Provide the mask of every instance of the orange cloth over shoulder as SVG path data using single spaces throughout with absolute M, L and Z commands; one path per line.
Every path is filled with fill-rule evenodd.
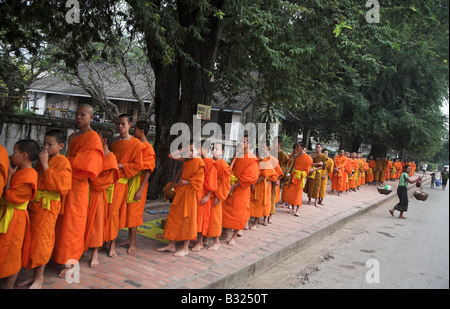
M 28 210 L 13 209 L 13 214 L 6 233 L 0 233 L 0 278 L 6 278 L 19 272 L 21 268 L 29 259 L 30 235 L 30 228 Z M 37 187 L 37 181 L 38 175 L 34 168 L 26 168 L 17 171 L 12 177 L 10 187 L 4 194 L 2 198 L 8 202 L 16 205 L 20 205 L 29 202 L 35 198 Z M 5 215 L 6 207 L 3 200 L 0 205 L 0 220 Z
M 288 201 L 290 205 L 302 205 L 302 201 L 303 189 L 305 185 L 307 176 L 312 166 L 313 160 L 307 153 L 302 153 L 304 154 L 298 156 L 295 160 L 294 165 L 294 169 L 292 173 L 292 181 L 289 187 L 288 196 Z M 296 171 L 301 171 L 300 172 L 296 177 Z
M 65 197 L 68 193 L 72 186 L 72 169 L 69 161 L 64 155 L 58 155 L 49 159 L 49 167 L 44 175 L 41 163 L 36 164 L 36 170 L 38 174 L 38 182 L 37 189 L 40 191 L 47 191 L 59 194 L 60 200 L 51 200 L 49 210 L 43 204 L 45 197 L 38 194 L 39 199 L 37 198 L 33 201 L 29 203 L 28 208 L 30 218 L 31 232 L 31 240 L 29 268 L 33 268 L 47 264 L 52 254 L 55 240 L 55 229 L 57 220 L 61 210 L 61 204 Z
M 0 146 L 0 197 L 2 196 L 4 187 L 5 186 L 8 173 L 10 164 L 9 156 L 7 151 L 1 144 Z
M 217 177 L 218 173 L 218 169 L 216 161 L 212 158 L 206 156 L 203 160 L 205 164 L 205 173 L 203 187 L 199 195 L 199 200 L 197 216 L 197 232 L 205 235 L 207 232 L 210 220 L 211 206 L 213 201 L 212 197 L 211 199 L 212 193 L 206 204 L 201 205 L 200 201 L 207 193 L 209 191 L 213 192 L 217 190 L 218 186 Z
M 125 226 L 126 228 L 135 227 L 139 226 L 143 224 L 143 215 L 147 198 L 148 186 L 148 181 L 145 186 L 143 191 L 141 200 L 137 203 L 128 203 L 127 208 L 127 212 Z M 145 142 L 142 157 L 143 163 L 142 170 L 140 178 L 142 183 L 145 174 L 147 170 L 151 172 L 155 169 L 156 163 L 156 155 L 153 146 L 149 142 Z
M 190 181 L 190 185 L 177 186 L 176 193 L 171 205 L 164 231 L 164 237 L 172 241 L 195 240 L 197 235 L 197 210 L 199 193 L 203 187 L 205 172 L 205 162 L 199 157 L 183 162 L 183 169 L 181 179 Z
M 343 155 L 336 155 L 334 159 L 334 168 L 339 170 L 337 171 L 333 170 L 332 177 L 332 189 L 338 191 L 345 191 L 345 166 L 347 162 L 347 158 Z
M 117 158 L 117 162 L 122 164 L 123 168 L 119 169 L 119 178 L 125 178 L 129 179 L 136 175 L 139 171 L 143 170 L 143 156 L 144 144 L 135 137 L 131 136 L 130 140 L 119 140 L 112 143 L 110 148 Z M 128 185 L 126 181 L 123 183 L 119 181 L 115 184 L 114 191 L 114 197 L 108 211 L 108 228 L 105 241 L 110 241 L 116 239 L 120 229 L 125 227 L 127 214 L 127 205 Z
M 203 236 L 210 237 L 219 237 L 222 232 L 222 223 L 223 203 L 229 195 L 230 189 L 231 170 L 229 166 L 225 160 L 220 159 L 216 161 L 217 167 L 217 189 L 212 193 L 210 198 L 211 202 L 211 207 L 210 218 L 208 228 L 206 234 Z M 216 197 L 220 201 L 216 205 L 214 201 Z
M 84 238 L 86 225 L 89 200 L 89 178 L 95 178 L 102 172 L 104 156 L 102 144 L 99 135 L 94 131 L 90 131 L 77 136 L 72 134 L 69 140 L 67 155 L 72 168 L 72 188 L 67 195 L 64 202 L 64 208 L 63 212 L 57 220 L 55 246 L 53 251 L 52 258 L 57 264 L 65 264 L 70 260 L 80 260 L 84 249 Z
M 376 161 L 374 160 L 369 160 L 368 164 L 369 168 L 367 174 L 366 182 L 373 182 L 375 178 L 374 176 L 375 176 Z
M 247 221 L 250 217 L 250 185 L 254 184 L 257 180 L 259 175 L 259 161 L 253 153 L 249 152 L 241 157 L 236 158 L 236 160 L 232 170 L 232 175 L 238 179 L 239 185 L 225 201 L 223 208 L 223 227 L 238 230 L 243 230 Z
M 95 178 L 89 180 L 90 184 L 90 194 L 88 211 L 85 235 L 85 252 L 90 248 L 95 248 L 100 247 L 103 245 L 105 230 L 107 223 L 107 212 L 108 206 L 107 189 L 114 184 L 115 184 L 119 177 L 119 172 L 117 160 L 114 153 L 110 152 L 104 159 L 102 172 Z
M 259 177 L 263 177 L 264 179 L 258 183 L 254 185 L 254 190 L 251 190 L 250 201 L 250 216 L 258 218 L 263 216 L 269 211 L 270 213 L 271 193 L 271 186 L 270 181 L 276 181 L 277 177 L 277 174 L 273 166 L 269 156 L 259 161 Z

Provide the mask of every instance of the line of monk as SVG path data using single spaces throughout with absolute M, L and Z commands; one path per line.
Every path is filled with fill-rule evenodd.
M 152 145 L 145 139 L 150 127 L 146 121 L 139 121 L 134 124 L 133 136 L 129 132 L 133 126 L 130 115 L 122 114 L 117 119 L 117 138 L 110 129 L 93 130 L 90 125 L 94 115 L 92 105 L 82 104 L 76 108 L 75 119 L 78 130 L 69 137 L 66 155 L 61 153 L 65 146 L 65 134 L 56 128 L 46 133 L 42 148 L 33 140 L 22 140 L 16 143 L 11 159 L 4 147 L 0 145 L 0 280 L 3 287 L 28 286 L 33 289 L 43 288 L 45 266 L 51 263 L 62 266 L 58 276 L 64 278 L 71 276 L 82 255 L 91 248 L 90 268 L 99 264 L 98 251 L 105 244 L 110 258 L 117 256 L 116 246 L 128 246 L 128 254 L 136 253 L 136 230 L 142 224 L 149 179 L 156 166 L 156 155 Z M 269 144 L 259 145 L 256 152 L 252 153 L 248 137 L 244 136 L 237 146 L 235 155 L 230 165 L 223 159 L 224 147 L 223 143 L 206 141 L 198 145 L 193 141 L 169 155 L 170 159 L 183 162 L 180 179 L 175 183 L 175 193 L 164 230 L 164 236 L 169 242 L 166 246 L 155 249 L 160 252 L 171 252 L 178 257 L 201 250 L 206 246 L 213 252 L 220 248 L 220 239 L 227 239 L 227 246 L 233 247 L 245 229 L 256 230 L 259 224 L 270 225 L 277 203 L 289 207 L 293 215 L 299 216 L 304 192 L 307 196 L 309 205 L 314 198 L 314 206 L 323 205 L 328 179 L 332 181 L 330 194 L 355 191 L 363 184 L 380 184 L 389 179 L 399 179 L 403 164 L 413 164 L 387 158 L 370 156 L 368 161 L 359 153 L 349 153 L 341 149 L 334 159 L 328 158 L 328 151 L 317 143 L 314 154 L 308 155 L 302 143 L 295 143 L 289 156 L 281 148 L 281 138 L 276 138 L 272 149 Z M 34 271 L 32 277 L 16 283 L 21 268 Z M 128 228 L 128 239 L 116 244 L 119 229 Z M 214 240 L 211 246 L 207 245 L 207 238 Z M 177 242 L 183 243 L 177 251 Z

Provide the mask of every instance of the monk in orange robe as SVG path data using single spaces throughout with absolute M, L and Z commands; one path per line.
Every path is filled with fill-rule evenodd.
M 149 124 L 145 121 L 141 120 L 141 121 L 136 122 L 133 134 L 133 136 L 142 142 L 144 146 L 142 154 L 143 166 L 142 165 L 143 170 L 140 171 L 128 182 L 129 186 L 129 195 L 132 195 L 134 190 L 130 188 L 130 182 L 139 181 L 139 187 L 134 195 L 134 200 L 127 202 L 125 227 L 129 229 L 129 236 L 127 240 L 119 244 L 119 246 L 125 245 L 129 245 L 128 253 L 133 255 L 136 251 L 136 243 L 137 227 L 143 224 L 143 216 L 147 199 L 148 181 L 156 165 L 156 155 L 153 146 L 147 141 L 146 137 L 150 128 Z M 137 184 L 133 185 L 137 188 Z
M 378 157 L 376 157 L 375 162 L 376 163 L 374 176 L 374 180 L 377 185 L 378 185 L 382 184 L 383 180 L 383 163 L 382 158 Z
M 275 140 L 276 142 L 276 146 L 277 154 L 278 163 L 283 173 L 284 173 L 287 167 L 289 156 L 281 149 L 282 143 L 282 138 L 278 136 Z M 276 193 L 276 203 L 282 201 L 281 196 L 280 197 L 281 193 L 282 186 L 281 181 L 278 181 L 278 183 Z
M 318 203 L 320 191 L 322 180 L 322 174 L 326 172 L 325 170 L 326 166 L 327 159 L 326 155 L 322 153 L 322 146 L 319 142 L 315 145 L 316 151 L 312 156 L 313 162 L 312 167 L 320 167 L 311 169 L 307 179 L 305 190 L 307 194 L 308 198 L 307 204 L 309 205 L 311 203 L 311 199 L 314 198 L 315 202 L 314 201 L 314 206 L 318 207 Z
M 68 271 L 77 264 L 83 253 L 84 249 L 84 239 L 89 201 L 89 178 L 96 178 L 102 170 L 104 157 L 102 143 L 97 133 L 91 129 L 90 124 L 93 119 L 93 107 L 87 104 L 83 104 L 78 106 L 75 114 L 75 118 L 79 131 L 72 134 L 69 138 L 67 154 L 66 155 L 72 167 L 72 188 L 65 198 L 63 209 L 57 220 L 55 238 L 55 243 L 52 258 L 56 263 L 66 265 L 59 275 L 60 278 L 65 278 Z
M 270 214 L 271 192 L 271 181 L 276 181 L 277 177 L 277 174 L 270 160 L 270 156 L 268 152 L 267 145 L 265 151 L 260 150 L 260 153 L 258 153 L 257 157 L 259 161 L 259 176 L 256 182 L 251 185 L 250 206 L 250 217 L 254 218 L 253 224 L 248 228 L 251 230 L 257 229 L 257 225 L 259 218 L 264 216 L 266 217 Z
M 374 160 L 372 155 L 369 156 L 368 164 L 369 168 L 367 172 L 367 177 L 366 182 L 370 184 L 368 185 L 373 185 L 375 180 L 375 173 L 376 165 L 376 161 Z
M 28 210 L 30 219 L 31 235 L 31 240 L 29 261 L 27 261 L 27 268 L 34 268 L 33 277 L 18 284 L 18 286 L 24 286 L 31 283 L 30 289 L 39 289 L 43 286 L 45 265 L 49 262 L 54 246 L 56 222 L 61 210 L 61 202 L 72 186 L 72 169 L 69 160 L 59 152 L 64 148 L 65 138 L 64 133 L 59 130 L 52 130 L 47 132 L 44 138 L 43 148 L 39 156 L 39 161 L 36 167 L 38 178 L 36 198 L 28 204 Z
M 4 186 L 5 186 L 10 164 L 9 161 L 9 156 L 7 151 L 1 144 L 0 146 L 0 198 L 3 193 Z
M 169 239 L 169 245 L 155 250 L 162 252 L 166 251 L 175 252 L 174 256 L 179 257 L 186 256 L 189 252 L 189 242 L 195 240 L 197 235 L 197 210 L 200 193 L 203 187 L 205 172 L 205 164 L 201 157 L 199 157 L 197 148 L 192 141 L 187 149 L 176 150 L 170 154 L 169 157 L 176 160 L 184 162 L 181 178 L 177 183 L 175 191 L 175 196 L 172 202 L 164 231 L 164 238 Z M 183 241 L 183 248 L 176 253 L 176 242 Z
M 25 266 L 29 259 L 30 233 L 29 218 L 27 208 L 28 203 L 35 198 L 37 187 L 37 172 L 32 167 L 33 162 L 38 158 L 40 150 L 38 144 L 33 140 L 21 140 L 15 144 L 11 162 L 15 169 L 9 168 L 3 195 L 0 201 L 0 279 L 4 279 L 6 289 L 13 289 L 21 267 Z
M 275 212 L 275 206 L 278 200 L 279 200 L 280 186 L 280 179 L 283 175 L 283 171 L 279 163 L 279 159 L 278 161 L 274 156 L 270 155 L 270 161 L 273 169 L 275 170 L 276 176 L 271 178 L 270 184 L 271 188 L 271 196 L 270 207 L 266 209 L 264 216 L 264 220 L 263 225 L 267 225 L 267 224 L 271 223 L 272 216 Z
M 334 161 L 334 167 L 332 176 L 331 181 L 332 179 L 332 191 L 329 193 L 333 194 L 334 191 L 338 191 L 338 197 L 345 189 L 346 184 L 346 180 L 345 173 L 346 175 L 345 167 L 347 163 L 347 157 L 344 155 L 345 153 L 344 149 L 340 149 L 339 154 L 335 156 Z
M 115 125 L 120 135 L 114 139 L 111 145 L 111 150 L 115 155 L 117 159 L 119 171 L 119 180 L 115 183 L 114 190 L 114 197 L 108 211 L 107 218 L 107 223 L 108 229 L 105 241 L 109 242 L 109 256 L 113 257 L 117 256 L 116 247 L 116 239 L 118 235 L 118 231 L 126 226 L 127 212 L 127 203 L 134 200 L 135 192 L 130 192 L 129 187 L 130 179 L 137 175 L 140 171 L 144 169 L 143 162 L 143 158 L 144 144 L 136 138 L 130 135 L 129 131 L 132 126 L 131 117 L 126 114 L 120 114 Z
M 393 178 L 398 179 L 399 179 L 402 172 L 402 164 L 398 158 L 395 161 L 394 165 L 395 165 L 396 172 L 395 173 L 395 177 Z
M 286 167 L 284 171 L 284 175 L 291 174 L 292 168 L 293 168 L 294 160 L 297 155 L 296 150 L 297 152 L 297 144 L 294 144 L 293 147 L 292 152 L 288 158 L 288 160 L 286 163 Z M 291 207 L 288 202 L 289 190 L 289 186 L 286 182 L 282 184 L 281 201 L 283 202 L 285 206 L 291 208 Z
M 359 161 L 358 161 L 356 152 L 352 152 L 351 156 L 349 160 L 352 164 L 351 167 L 351 171 L 349 174 L 348 182 L 349 184 L 349 189 L 353 191 L 356 191 L 357 185 L 358 171 L 359 165 Z
M 386 167 L 385 170 L 385 178 L 386 180 L 390 180 L 391 178 L 392 166 L 393 168 L 392 161 L 391 162 L 390 157 L 387 157 L 385 160 Z
M 321 183 L 319 195 L 319 199 L 318 204 L 320 205 L 324 205 L 323 202 L 326 193 L 326 189 L 329 176 L 331 179 L 334 168 L 334 163 L 333 159 L 329 158 L 328 155 L 328 150 L 323 148 L 322 152 L 327 158 L 324 169 L 323 173 L 321 175 Z
M 197 207 L 197 242 L 191 251 L 197 252 L 201 250 L 204 246 L 203 239 L 207 232 L 210 223 L 211 215 L 211 206 L 213 201 L 211 198 L 212 193 L 217 190 L 218 186 L 217 180 L 218 176 L 218 168 L 215 160 L 209 156 L 210 145 L 209 141 L 204 141 L 201 146 L 201 156 L 204 162 L 205 166 L 205 172 L 203 186 L 202 190 L 200 192 L 200 196 L 199 203 Z
M 365 185 L 366 183 L 367 173 L 369 169 L 369 165 L 366 159 L 366 157 L 362 157 L 361 160 L 363 164 L 363 169 L 361 177 L 361 185 Z
M 212 193 L 210 198 L 212 202 L 209 223 L 205 237 L 210 237 L 214 238 L 214 242 L 212 246 L 207 249 L 211 251 L 216 251 L 220 246 L 220 236 L 222 232 L 222 223 L 223 203 L 226 199 L 230 191 L 231 170 L 226 161 L 222 159 L 223 153 L 224 153 L 223 144 L 219 143 L 214 143 L 214 147 L 212 153 L 214 159 L 217 165 L 217 189 Z
M 303 191 L 306 182 L 307 176 L 310 172 L 313 161 L 311 157 L 305 152 L 304 145 L 301 143 L 297 143 L 297 156 L 294 162 L 294 167 L 292 171 L 292 179 L 289 190 L 288 202 L 293 208 L 291 212 L 293 212 L 295 216 L 299 216 L 299 209 L 302 204 L 302 199 Z M 323 167 L 319 165 L 319 167 L 313 170 L 321 169 Z M 294 210 L 295 206 L 297 208 Z
M 235 160 L 232 169 L 230 193 L 224 204 L 223 211 L 223 228 L 235 230 L 234 231 L 228 243 L 229 246 L 234 246 L 239 232 L 245 228 L 246 224 L 250 217 L 250 186 L 256 182 L 259 176 L 259 162 L 255 155 L 249 151 L 249 146 L 248 137 L 244 135 L 244 137 L 237 147 Z
M 98 257 L 98 249 L 103 245 L 106 223 L 108 205 L 112 202 L 114 185 L 119 177 L 118 163 L 115 155 L 110 151 L 109 146 L 112 142 L 113 138 L 113 131 L 106 129 L 98 130 L 98 134 L 101 140 L 105 157 L 104 158 L 102 172 L 95 178 L 89 179 L 90 185 L 90 195 L 85 236 L 85 251 L 92 247 L 90 267 L 96 267 L 100 265 Z

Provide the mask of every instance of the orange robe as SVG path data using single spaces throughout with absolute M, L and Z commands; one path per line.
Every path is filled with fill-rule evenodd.
M 384 174 L 385 179 L 391 179 L 391 172 L 392 166 L 392 162 L 388 160 L 385 161 L 386 165 L 386 166 Z
M 349 168 L 350 170 L 348 178 L 349 182 L 349 188 L 354 189 L 356 189 L 357 185 L 358 169 L 359 163 L 357 159 L 352 159 L 350 158 L 351 165 Z
M 268 213 L 267 212 L 263 215 L 268 216 L 272 214 L 275 213 L 275 205 L 278 200 L 279 202 L 280 194 L 280 186 L 275 185 L 276 181 L 280 179 L 283 174 L 283 171 L 277 159 L 271 155 L 270 157 L 270 161 L 272 165 L 272 166 L 276 173 L 276 177 L 272 177 L 271 184 L 270 182 L 271 190 L 271 196 L 270 209 Z
M 42 167 L 39 162 L 36 166 L 36 170 L 38 174 L 38 182 L 37 186 L 38 192 L 35 200 L 29 203 L 28 208 L 31 230 L 31 237 L 30 258 L 28 264 L 28 268 L 33 268 L 47 264 L 52 254 L 55 240 L 55 233 L 56 223 L 61 210 L 61 204 L 67 194 L 72 187 L 72 169 L 69 161 L 64 155 L 59 155 L 51 158 L 48 163 L 49 167 L 44 175 Z M 49 192 L 59 195 L 59 201 L 56 199 L 50 199 L 46 196 Z
M 205 172 L 203 186 L 202 190 L 199 193 L 199 200 L 205 196 L 208 191 L 216 191 L 218 187 L 217 179 L 218 173 L 218 169 L 215 159 L 206 156 L 203 160 L 205 164 Z M 201 205 L 200 202 L 197 207 L 197 232 L 205 235 L 207 232 L 210 220 L 211 206 L 213 202 L 212 197 L 211 199 L 212 193 L 206 204 Z
M 190 181 L 190 185 L 177 186 L 175 190 L 176 193 L 171 205 L 164 231 L 164 238 L 174 241 L 178 241 L 195 240 L 197 236 L 197 210 L 199 193 L 203 187 L 205 172 L 205 162 L 199 157 L 197 157 L 184 162 L 181 179 Z
M 366 160 L 362 159 L 361 158 L 361 162 L 363 163 L 363 168 L 362 168 L 363 170 L 361 176 L 361 185 L 365 185 L 366 183 L 366 181 L 367 173 L 369 169 L 369 165 Z
M 376 161 L 374 160 L 369 160 L 368 164 L 369 168 L 367 172 L 366 182 L 372 183 L 375 179 L 375 175 Z
M 138 203 L 127 203 L 127 211 L 125 227 L 128 228 L 133 227 L 137 227 L 143 224 L 143 215 L 145 208 L 147 198 L 148 186 L 148 181 L 144 188 L 141 199 Z M 140 176 L 140 181 L 142 182 L 146 172 L 148 169 L 151 173 L 155 169 L 156 163 L 156 155 L 153 146 L 148 142 L 144 143 L 144 147 L 142 155 L 143 163 L 143 170 L 139 172 Z
M 2 196 L 4 187 L 5 186 L 8 173 L 10 164 L 9 157 L 7 150 L 1 145 L 0 146 L 0 197 Z
M 114 198 L 113 191 L 114 187 L 112 187 L 117 181 L 119 177 L 119 171 L 116 156 L 112 152 L 105 156 L 103 164 L 103 170 L 96 178 L 90 179 L 90 195 L 85 236 L 85 252 L 90 248 L 97 248 L 102 246 L 103 244 L 105 232 L 105 227 L 107 227 L 107 218 L 108 198 Z M 110 192 L 112 192 L 112 196 L 106 192 L 109 187 L 111 187 Z
M 264 177 L 264 179 L 258 183 L 254 185 L 254 190 L 251 190 L 250 201 L 250 216 L 257 218 L 261 217 L 270 213 L 271 198 L 271 189 L 270 182 L 276 180 L 277 174 L 272 165 L 270 161 L 270 157 L 262 159 L 259 163 L 259 177 Z
M 19 272 L 21 268 L 29 259 L 30 233 L 29 217 L 27 209 L 17 209 L 14 207 L 22 204 L 27 203 L 35 198 L 37 186 L 37 181 L 38 175 L 34 168 L 26 168 L 17 171 L 12 177 L 10 187 L 3 195 L 0 204 L 0 220 L 4 219 L 8 207 L 12 207 L 12 217 L 8 227 L 5 233 L 0 232 L 0 278 L 6 278 Z M 6 202 L 14 204 L 10 206 L 6 206 Z
M 395 162 L 395 164 L 394 162 L 396 169 L 395 179 L 399 179 L 401 175 L 402 171 L 402 163 L 398 161 L 399 162 Z
M 241 157 L 237 158 L 233 167 L 231 180 L 233 185 L 233 179 L 235 176 L 239 184 L 235 189 L 228 197 L 225 201 L 223 209 L 223 227 L 236 230 L 243 230 L 250 217 L 250 186 L 257 181 L 259 173 L 259 161 L 253 153 L 249 152 Z
M 79 260 L 83 254 L 84 248 L 84 238 L 89 201 L 89 178 L 95 178 L 102 171 L 104 154 L 102 145 L 99 135 L 94 131 L 90 131 L 73 138 L 69 138 L 69 143 L 67 153 L 72 169 L 72 188 L 66 196 L 62 212 L 57 221 L 55 243 L 52 258 L 57 264 L 65 264 L 70 260 Z
M 280 167 L 282 171 L 282 173 L 284 173 L 287 167 L 289 156 L 282 150 L 278 152 L 278 162 Z M 276 197 L 276 202 L 279 202 L 281 198 L 282 200 L 281 193 L 282 195 L 281 191 L 282 185 L 280 180 L 280 183 L 277 188 Z
M 345 190 L 349 190 L 350 186 L 349 179 L 351 177 L 353 169 L 353 160 L 350 158 L 348 158 L 347 162 L 344 168 L 345 172 L 344 175 L 345 182 L 343 191 Z
M 211 202 L 211 206 L 210 219 L 207 232 L 203 235 L 206 237 L 217 237 L 221 235 L 222 229 L 222 221 L 223 203 L 229 195 L 230 189 L 231 169 L 224 159 L 220 159 L 216 161 L 217 167 L 217 189 L 211 194 L 210 198 Z M 216 205 L 213 200 L 217 197 L 220 202 Z
M 346 174 L 345 169 L 344 169 L 347 162 L 347 158 L 343 155 L 336 155 L 334 159 L 334 168 L 337 168 L 338 170 L 337 172 L 333 170 L 332 176 L 331 181 L 332 179 L 332 189 L 338 191 L 345 191 L 346 180 L 345 175 Z
M 303 153 L 305 154 L 300 155 L 295 159 L 294 166 L 292 173 L 292 179 L 291 183 L 289 187 L 288 196 L 288 201 L 290 205 L 298 205 L 298 206 L 302 205 L 302 200 L 303 190 L 305 186 L 306 180 L 312 165 L 313 161 L 311 157 L 307 153 Z
M 289 188 L 290 187 L 285 184 L 283 184 L 281 188 L 282 188 L 281 196 L 281 200 L 284 204 L 284 202 L 288 202 Z M 286 166 L 283 172 L 285 172 L 288 167 L 289 169 L 289 167 L 292 162 L 292 161 L 290 162 L 286 162 Z M 294 157 L 293 156 L 292 154 L 291 154 L 288 159 L 288 160 Z
M 322 177 L 320 189 L 319 198 L 323 199 L 325 197 L 327 184 L 329 175 L 331 179 L 334 167 L 334 162 L 331 158 L 327 158 L 326 164 L 325 165 L 325 169 L 322 174 Z
M 111 204 L 109 205 L 107 215 L 107 232 L 105 236 L 105 241 L 111 241 L 116 239 L 120 229 L 125 227 L 126 223 L 128 184 L 128 180 L 137 174 L 141 170 L 143 169 L 143 154 L 144 144 L 139 140 L 131 136 L 130 140 L 120 140 L 112 143 L 110 148 L 117 158 L 117 162 L 122 164 L 123 168 L 119 169 L 119 181 L 116 182 L 114 188 L 114 197 Z

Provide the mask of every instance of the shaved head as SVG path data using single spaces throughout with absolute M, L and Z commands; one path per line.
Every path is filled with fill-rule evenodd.
M 93 115 L 94 113 L 94 109 L 90 104 L 84 103 L 83 104 L 79 104 L 77 107 L 77 109 L 83 109 L 81 108 L 85 109 L 85 110 L 89 115 Z

